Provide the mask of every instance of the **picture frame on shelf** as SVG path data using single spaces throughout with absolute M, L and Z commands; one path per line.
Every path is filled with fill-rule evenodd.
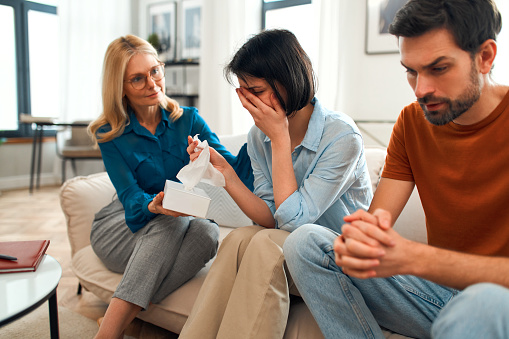
M 176 6 L 175 2 L 164 2 L 162 3 L 156 3 L 148 5 L 148 30 L 149 34 L 147 40 L 155 47 L 158 52 L 160 59 L 165 62 L 170 62 L 176 60 L 176 29 L 177 25 L 176 14 Z
M 201 16 L 202 0 L 185 0 L 181 2 L 182 13 L 181 11 L 181 39 L 182 47 L 181 56 L 182 60 L 195 61 L 200 59 L 201 43 L 201 25 L 202 21 Z
M 394 18 L 396 13 L 408 0 L 366 0 L 366 44 L 365 48 L 366 54 L 381 54 L 398 53 L 398 46 L 396 38 L 387 31 Z

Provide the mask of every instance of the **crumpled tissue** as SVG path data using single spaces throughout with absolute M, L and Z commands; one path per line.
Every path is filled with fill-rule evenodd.
M 195 152 L 202 150 L 198 158 L 182 168 L 177 175 L 177 177 L 184 185 L 186 190 L 190 190 L 196 186 L 200 181 L 214 186 L 225 187 L 225 179 L 222 173 L 214 167 L 210 162 L 210 149 L 207 140 L 199 141 L 198 134 L 193 137 L 194 141 L 198 141 L 199 143 L 195 149 Z

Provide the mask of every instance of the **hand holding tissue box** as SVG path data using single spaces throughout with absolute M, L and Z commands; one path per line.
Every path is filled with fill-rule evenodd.
M 201 218 L 206 218 L 207 211 L 211 200 L 205 191 L 199 188 L 192 188 L 191 190 L 187 190 L 183 184 L 170 180 L 166 180 L 164 191 L 163 208 L 189 215 L 195 216 Z
M 167 179 L 164 190 L 163 208 L 190 215 L 202 218 L 206 218 L 207 211 L 210 203 L 210 199 L 206 193 L 201 189 L 195 187 L 199 182 L 203 182 L 215 186 L 225 187 L 225 179 L 221 172 L 214 168 L 210 162 L 210 149 L 207 141 L 199 141 L 198 135 L 194 135 L 193 141 L 198 139 L 199 143 L 194 152 L 201 151 L 199 157 L 182 168 L 176 176 L 183 183 L 178 183 Z

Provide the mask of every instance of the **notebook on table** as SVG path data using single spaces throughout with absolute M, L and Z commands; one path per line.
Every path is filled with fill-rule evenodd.
M 18 241 L 0 242 L 0 254 L 5 256 L 14 257 L 18 260 L 0 259 L 0 273 L 35 272 L 39 265 L 49 245 L 50 240 L 35 240 L 33 241 Z

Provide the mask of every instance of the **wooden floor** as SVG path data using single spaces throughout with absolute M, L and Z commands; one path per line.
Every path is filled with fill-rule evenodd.
M 107 305 L 89 292 L 85 291 L 78 297 L 77 293 L 78 281 L 70 267 L 71 258 L 70 253 L 70 247 L 66 231 L 65 218 L 60 208 L 59 195 L 60 187 L 43 187 L 38 190 L 34 190 L 34 194 L 29 194 L 28 189 L 6 191 L 0 192 L 0 241 L 4 241 L 50 239 L 50 245 L 46 253 L 52 256 L 61 264 L 63 272 L 57 291 L 58 304 L 94 320 L 102 316 L 106 309 Z M 159 328 L 136 319 L 126 332 L 130 337 L 139 338 L 176 338 L 176 335 Z

